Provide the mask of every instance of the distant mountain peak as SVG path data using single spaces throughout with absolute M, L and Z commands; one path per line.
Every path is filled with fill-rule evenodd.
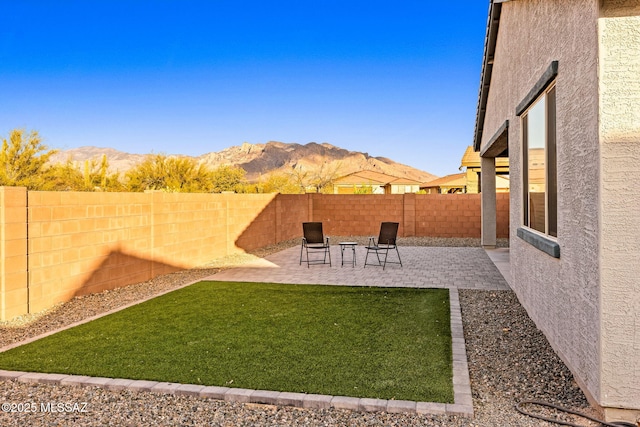
M 306 144 L 288 143 L 270 141 L 263 144 L 253 144 L 246 142 L 215 152 L 210 152 L 194 158 L 213 168 L 225 165 L 239 166 L 247 172 L 247 179 L 254 180 L 274 172 L 287 173 L 295 170 L 299 171 L 312 170 L 322 167 L 329 167 L 336 170 L 340 177 L 364 170 L 372 170 L 401 178 L 406 178 L 421 182 L 429 182 L 438 176 L 394 161 L 384 157 L 371 157 L 368 153 L 351 151 L 326 143 L 310 142 Z M 79 162 L 94 159 L 100 160 L 102 156 L 106 155 L 112 170 L 124 173 L 144 159 L 145 155 L 127 153 L 111 148 L 86 146 L 57 152 L 51 159 L 51 163 L 64 162 L 68 159 Z

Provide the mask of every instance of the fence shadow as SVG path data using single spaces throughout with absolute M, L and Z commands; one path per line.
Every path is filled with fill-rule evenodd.
M 129 285 L 148 281 L 158 276 L 175 272 L 185 269 L 183 267 L 162 262 L 155 261 L 129 254 L 118 249 L 110 252 L 106 258 L 98 267 L 93 270 L 91 274 L 74 293 L 73 296 L 81 296 L 115 289 Z
M 302 222 L 310 220 L 310 194 L 285 195 L 279 194 L 269 202 L 239 234 L 234 243 L 236 247 L 244 251 L 249 251 L 302 236 Z

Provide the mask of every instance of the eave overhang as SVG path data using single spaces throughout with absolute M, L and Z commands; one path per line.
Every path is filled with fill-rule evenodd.
M 482 137 L 488 96 L 491 80 L 496 45 L 503 1 L 496 0 L 492 0 L 490 4 L 485 41 L 479 92 L 476 119 L 473 147 L 475 151 L 480 151 L 480 145 L 482 141 Z

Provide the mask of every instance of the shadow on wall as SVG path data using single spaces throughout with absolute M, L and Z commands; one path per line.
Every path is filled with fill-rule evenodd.
M 73 296 L 81 296 L 115 289 L 123 286 L 123 283 L 132 284 L 144 282 L 160 275 L 176 272 L 184 269 L 184 267 L 156 261 L 125 253 L 118 249 L 110 252 L 101 264 L 98 265 L 80 287 L 75 290 Z
M 302 223 L 310 220 L 310 195 L 306 194 L 286 195 L 279 194 L 264 207 L 244 229 L 240 231 L 235 241 L 235 246 L 245 252 L 302 236 Z

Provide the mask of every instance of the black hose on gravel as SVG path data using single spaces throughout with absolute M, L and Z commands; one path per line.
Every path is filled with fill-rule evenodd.
M 514 408 L 522 414 L 538 419 L 557 424 L 575 427 L 584 427 L 584 426 L 567 422 L 552 418 L 545 417 L 541 415 L 528 412 L 521 408 L 524 405 L 535 405 L 542 406 L 554 409 L 558 411 L 567 413 L 579 416 L 601 424 L 602 426 L 613 427 L 638 427 L 635 424 L 622 421 L 618 421 L 609 423 L 592 417 L 586 414 L 546 402 L 533 400 L 528 400 L 517 403 Z

